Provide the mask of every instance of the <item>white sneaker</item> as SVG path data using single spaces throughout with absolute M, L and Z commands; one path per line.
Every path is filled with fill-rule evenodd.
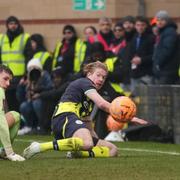
M 18 131 L 18 135 L 24 135 L 28 133 L 33 129 L 30 127 L 24 126 L 26 127 L 24 127 Z
M 27 159 L 31 158 L 31 157 L 40 152 L 40 144 L 38 142 L 34 142 L 30 144 L 31 145 L 27 147 L 23 152 L 23 157 Z
M 104 140 L 108 141 L 117 142 L 124 142 L 124 140 L 121 134 L 121 131 L 113 131 L 111 132 L 106 136 Z
M 9 154 L 11 155 L 7 155 L 7 159 L 8 159 L 12 161 L 25 161 L 25 158 L 17 154 L 13 153 Z

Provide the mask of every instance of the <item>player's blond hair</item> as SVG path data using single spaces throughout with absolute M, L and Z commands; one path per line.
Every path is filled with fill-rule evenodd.
M 108 73 L 108 69 L 106 64 L 99 61 L 95 61 L 97 62 L 90 63 L 86 65 L 83 67 L 83 71 L 84 75 L 88 75 L 86 74 L 90 72 L 91 73 L 92 73 L 96 70 L 95 69 L 99 68 L 104 70 L 104 72 L 105 70 L 107 74 Z

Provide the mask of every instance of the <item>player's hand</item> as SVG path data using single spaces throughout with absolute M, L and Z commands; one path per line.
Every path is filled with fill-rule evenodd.
M 130 121 L 133 123 L 137 124 L 144 125 L 148 124 L 148 121 L 146 121 L 137 117 L 135 117 Z
M 21 78 L 19 82 L 19 85 L 27 85 L 28 83 L 27 76 L 25 76 Z
M 12 153 L 8 155 L 7 154 L 7 159 L 9 159 L 11 161 L 23 161 L 26 159 L 21 156 L 17 154 L 13 153 Z
M 141 64 L 141 58 L 137 56 L 136 56 L 132 59 L 131 63 L 137 65 Z

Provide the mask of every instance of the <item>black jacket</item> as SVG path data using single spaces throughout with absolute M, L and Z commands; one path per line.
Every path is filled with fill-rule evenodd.
M 175 78 L 178 76 L 178 56 L 177 58 L 178 50 L 178 40 L 177 31 L 176 33 L 177 26 L 175 23 L 171 22 L 164 27 L 165 28 L 160 29 L 160 38 L 159 42 L 155 48 L 153 56 L 153 70 L 154 76 L 158 78 L 158 77 L 167 76 L 165 77 L 171 76 Z
M 59 55 L 58 59 L 60 56 L 62 60 L 61 61 L 57 63 L 56 67 L 60 66 L 61 68 L 62 66 L 63 74 L 66 75 L 73 74 L 74 72 L 74 64 L 75 50 L 75 46 L 77 38 L 78 37 L 72 37 L 70 41 L 69 42 L 67 50 L 62 55 L 61 51 L 63 47 L 63 45 L 61 47 L 59 51 Z M 64 40 L 62 40 L 62 45 L 63 43 L 64 45 Z
M 64 83 L 58 87 L 56 88 L 54 88 L 50 90 L 41 92 L 40 94 L 40 98 L 44 100 L 47 100 L 47 102 L 50 98 L 53 102 L 54 101 L 57 103 L 59 99 L 60 99 L 62 95 L 65 91 L 66 87 L 68 86 L 70 82 L 66 82 Z
M 132 40 L 136 32 L 135 29 L 130 32 L 126 32 L 125 36 L 126 44 L 125 49 L 124 47 L 123 52 L 120 52 L 122 53 L 118 55 L 121 60 L 122 58 L 123 73 L 123 77 L 122 82 L 125 84 L 130 84 L 130 71 L 131 67 L 130 60 L 130 48 Z
M 130 45 L 130 49 L 129 53 L 130 57 L 129 59 L 130 61 L 134 58 L 132 57 L 139 56 L 141 59 L 141 64 L 137 65 L 138 66 L 134 69 L 131 69 L 131 77 L 134 78 L 139 78 L 146 75 L 152 75 L 152 58 L 154 46 L 155 39 L 151 32 L 145 32 L 140 36 L 140 40 L 139 45 L 137 48 L 137 43 L 138 33 L 135 34 L 132 40 Z

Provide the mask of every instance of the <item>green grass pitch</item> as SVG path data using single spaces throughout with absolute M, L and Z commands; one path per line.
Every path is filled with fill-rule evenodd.
M 24 162 L 12 162 L 5 160 L 0 160 L 0 180 L 10 180 L 8 179 L 16 180 L 57 180 L 55 179 L 64 180 L 180 180 L 180 145 L 166 144 L 143 142 L 125 142 L 123 143 L 116 143 L 119 149 L 119 156 L 115 158 L 104 158 L 82 159 L 68 159 L 65 157 L 66 153 L 62 152 L 49 151 L 44 153 L 39 154 Z M 21 154 L 24 148 L 28 146 L 30 142 L 35 140 L 40 142 L 52 140 L 53 138 L 49 136 L 21 136 L 17 138 L 14 144 L 15 151 Z

